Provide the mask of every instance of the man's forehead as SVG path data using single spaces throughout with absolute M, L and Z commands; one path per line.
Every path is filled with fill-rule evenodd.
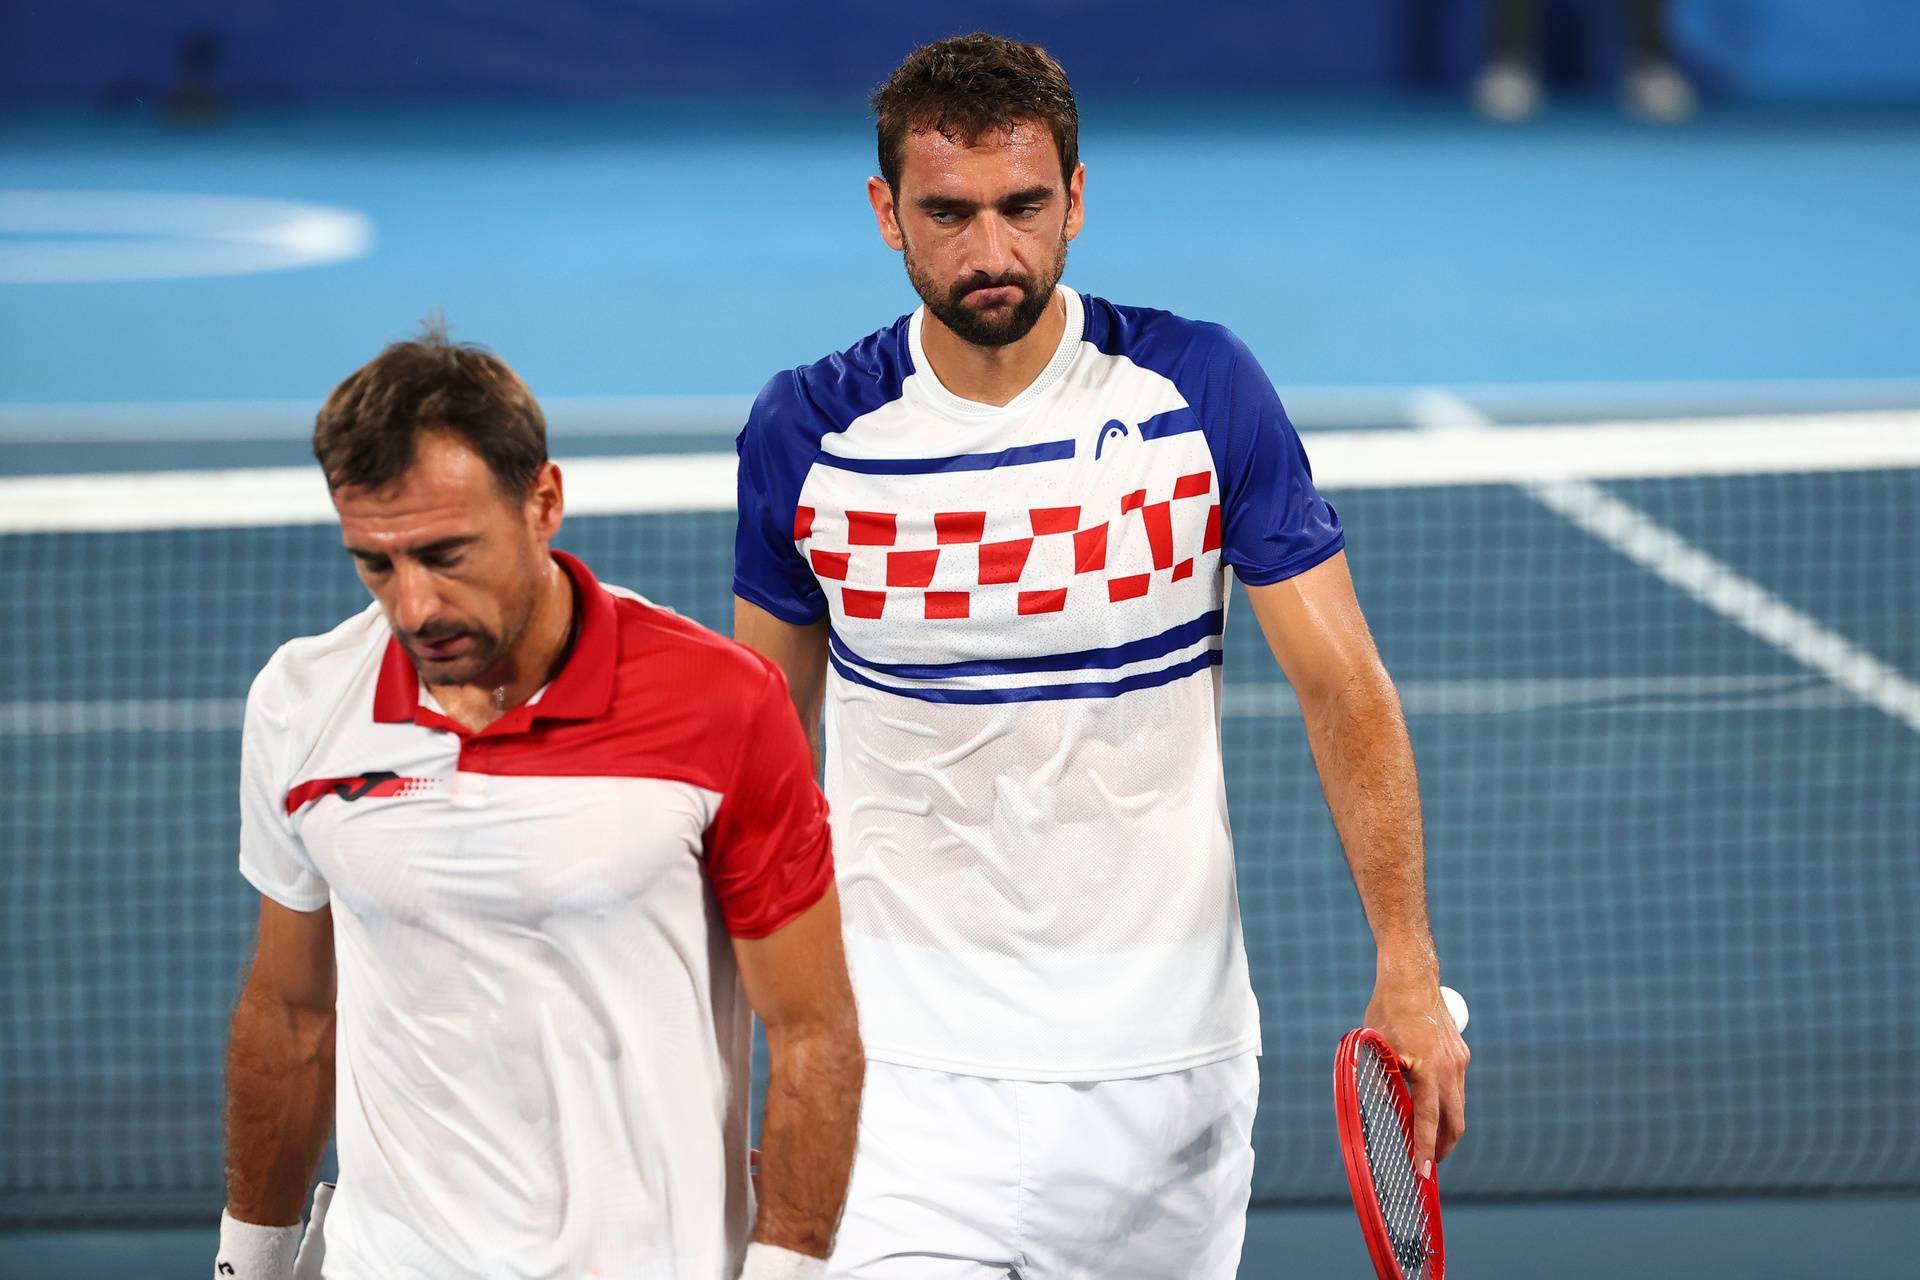
M 366 498 L 355 502 L 355 495 L 335 495 L 343 545 L 356 550 L 374 550 L 387 553 L 411 550 L 453 540 L 477 537 L 484 522 L 482 514 L 467 504 L 420 503 L 401 500 Z
M 943 131 L 932 124 L 908 132 L 903 150 L 902 183 L 917 190 L 963 184 L 969 188 L 1003 186 L 1009 191 L 1041 184 L 1052 185 L 1062 181 L 1058 152 L 1050 132 L 1034 122 L 1017 122 L 1008 126 L 996 126 L 971 137 Z
M 456 457 L 428 455 L 424 453 L 397 481 L 377 489 L 344 485 L 332 495 L 346 541 L 391 547 L 421 545 L 474 532 L 487 518 L 501 499 L 483 461 L 477 471 Z

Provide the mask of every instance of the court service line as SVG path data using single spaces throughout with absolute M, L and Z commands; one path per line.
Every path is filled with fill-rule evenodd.
M 1823 679 L 1797 674 L 1763 676 L 1702 674 L 1685 676 L 1565 677 L 1410 680 L 1399 685 L 1404 710 L 1411 716 L 1476 716 L 1558 711 L 1589 713 L 1733 713 L 1759 711 L 1835 711 L 1855 708 L 1858 702 Z M 0 701 L 0 738 L 56 737 L 95 734 L 239 732 L 245 712 L 243 698 L 162 698 L 158 699 L 60 699 Z M 1227 719 L 1261 719 L 1292 713 L 1298 706 L 1288 685 L 1275 681 L 1227 681 L 1222 710 Z
M 245 699 L 218 698 L 114 699 L 28 700 L 0 702 L 0 737 L 50 737 L 91 734 L 168 733 L 199 733 L 239 731 L 244 713 Z
M 1588 479 L 1556 478 L 1517 482 L 1517 487 L 1598 540 L 1715 613 L 1920 734 L 1920 683 L 1787 602 Z M 1501 432 L 1491 417 L 1458 396 L 1440 389 L 1426 389 L 1409 398 L 1408 418 L 1431 432 Z
M 308 438 L 321 400 L 317 397 L 245 400 L 129 401 L 53 403 L 0 402 L 0 445 L 194 444 L 298 442 Z M 751 395 L 689 395 L 543 396 L 541 404 L 555 442 L 590 437 L 703 437 L 730 440 L 744 421 L 755 397 Z

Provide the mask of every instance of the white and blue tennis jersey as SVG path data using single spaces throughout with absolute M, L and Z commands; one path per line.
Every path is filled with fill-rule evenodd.
M 924 355 L 918 310 L 846 351 L 771 380 L 741 433 L 735 593 L 791 624 L 831 619 L 825 774 L 851 967 L 869 1056 L 892 1063 L 1001 1078 L 1086 1081 L 1178 1071 L 1259 1048 L 1259 1025 L 1241 935 L 1219 739 L 1221 642 L 1231 565 L 1245 583 L 1268 584 L 1305 571 L 1341 550 L 1344 538 L 1273 388 L 1246 347 L 1225 328 L 1061 291 L 1069 314 L 1059 349 L 1036 381 L 1005 407 L 960 400 L 939 383 Z

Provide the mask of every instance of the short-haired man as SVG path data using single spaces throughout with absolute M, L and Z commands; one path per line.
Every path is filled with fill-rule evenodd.
M 257 952 L 234 1015 L 228 1058 L 228 1200 L 215 1275 L 236 1280 L 517 1277 L 794 1278 L 820 1274 L 844 1197 L 864 1062 L 844 963 L 825 809 L 782 676 L 768 661 L 623 589 L 600 584 L 583 563 L 548 547 L 562 523 L 562 475 L 546 454 L 544 421 L 530 391 L 497 357 L 432 335 L 393 346 L 339 385 L 319 415 L 314 437 L 348 550 L 375 603 L 330 632 L 286 643 L 253 682 L 243 731 L 241 871 L 262 894 Z M 757 1222 L 747 1166 L 750 1006 L 766 1024 L 772 1056 Z M 299 1211 L 330 1130 L 337 1130 L 340 1183 L 316 1208 L 295 1272 Z
M 1443 1008 L 1425 904 L 1420 810 L 1405 722 L 1353 595 L 1337 516 L 1315 490 L 1300 442 L 1251 352 L 1222 327 L 1114 304 L 1057 286 L 1085 211 L 1074 99 L 1064 71 L 1040 48 L 976 34 L 918 49 L 876 94 L 881 170 L 867 187 L 882 239 L 904 258 L 923 307 L 847 350 L 769 382 L 740 437 L 736 636 L 781 664 L 807 726 L 826 708 L 826 764 L 851 965 L 870 1062 L 854 1185 L 829 1274 L 864 1280 L 1232 1277 L 1250 1191 L 1259 1024 L 1241 938 L 1218 733 L 1220 649 L 1230 565 L 1301 702 L 1320 775 L 1378 946 L 1378 980 L 1365 1018 L 1416 1065 L 1418 1159 L 1443 1157 L 1463 1130 L 1466 1051 Z

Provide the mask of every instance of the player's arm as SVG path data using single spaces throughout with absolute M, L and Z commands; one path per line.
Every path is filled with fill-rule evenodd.
M 822 758 L 819 729 L 828 662 L 828 602 L 801 542 L 810 536 L 812 513 L 799 499 L 822 432 L 830 426 L 806 391 L 798 371 L 786 371 L 771 378 L 759 394 L 737 439 L 736 505 L 733 592 L 736 599 L 733 638 L 770 660 L 783 673 L 817 772 Z
M 297 1226 L 333 1124 L 336 979 L 331 910 L 296 911 L 262 896 L 255 955 L 233 1015 L 227 1055 L 227 1216 L 234 1222 L 272 1229 Z M 241 1263 L 249 1242 L 289 1251 L 293 1245 L 284 1235 L 275 1243 L 255 1234 L 223 1227 L 221 1256 L 238 1280 L 260 1280 Z
M 735 597 L 734 639 L 772 661 L 783 673 L 817 770 L 821 759 L 820 726 L 828 658 L 829 621 L 825 618 L 803 625 L 786 622 L 751 601 Z
M 736 939 L 734 945 L 748 999 L 765 1027 L 771 1064 L 761 1137 L 760 1196 L 755 1241 L 819 1259 L 827 1256 L 844 1202 L 852 1163 L 864 1070 L 864 1055 L 842 947 L 838 893 L 830 887 L 822 898 L 781 929 L 762 939 Z
M 1382 663 L 1361 612 L 1343 551 L 1291 578 L 1246 589 L 1254 613 L 1299 702 L 1328 804 L 1377 946 L 1377 976 L 1365 1023 L 1381 1032 L 1411 1066 L 1415 1098 L 1415 1161 L 1445 1157 L 1465 1130 L 1464 1087 L 1469 1054 L 1442 1002 L 1437 954 L 1429 926 L 1424 880 L 1423 826 L 1413 754 L 1396 689 Z
M 227 1059 L 227 1151 L 228 1199 L 215 1274 L 238 1280 L 276 1280 L 291 1273 L 301 1211 L 332 1125 L 334 1100 L 335 951 L 328 888 L 304 847 L 285 804 L 288 780 L 284 765 L 291 719 L 283 650 L 262 670 L 249 691 L 241 747 L 239 864 L 241 872 L 262 894 L 255 953 L 232 1018 Z
M 813 780 L 812 763 L 785 682 L 772 658 L 752 659 L 760 674 L 750 714 L 740 725 L 737 762 L 708 835 L 707 867 L 723 920 L 732 939 L 745 993 L 766 1030 L 771 1064 L 762 1128 L 758 1218 L 743 1280 L 797 1280 L 822 1274 L 845 1199 L 857 1127 L 865 1058 L 844 954 L 826 801 Z

